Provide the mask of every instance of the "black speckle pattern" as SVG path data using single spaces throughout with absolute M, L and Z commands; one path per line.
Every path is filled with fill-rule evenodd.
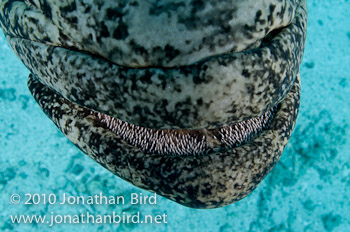
M 31 74 L 28 84 L 30 91 L 44 112 L 71 141 L 94 160 L 115 174 L 139 187 L 156 192 L 172 200 L 189 207 L 200 208 L 213 208 L 225 206 L 241 199 L 253 191 L 274 166 L 279 159 L 287 143 L 293 129 L 299 109 L 300 87 L 299 76 L 295 81 L 291 90 L 281 103 L 271 124 L 262 134 L 251 141 L 240 146 L 222 151 L 212 152 L 200 157 L 190 156 L 186 157 L 163 155 L 145 152 L 127 142 L 107 128 L 98 118 L 97 113 L 73 103 L 57 94 L 39 82 Z
M 239 1 L 195 0 L 188 1 L 180 0 L 171 1 L 167 0 L 158 0 L 142 1 L 138 0 L 124 1 L 103 1 L 99 0 L 85 1 L 73 0 L 69 1 L 51 0 L 41 1 L 1 0 L 0 5 L 0 20 L 5 33 L 15 37 L 27 38 L 33 41 L 91 52 L 122 66 L 135 67 L 147 67 L 151 66 L 166 67 L 172 67 L 191 64 L 208 57 L 231 52 L 237 52 L 245 50 L 275 29 L 289 25 L 293 19 L 300 0 L 266 0 L 258 2 L 254 0 Z M 162 52 L 168 44 L 176 52 L 170 54 Z M 135 53 L 135 47 L 143 47 L 148 53 Z M 37 19 L 40 23 L 35 23 L 29 20 L 31 18 Z M 16 15 L 11 13 L 16 11 Z
M 116 1 L 62 1 L 0 0 L 0 24 L 10 45 L 30 71 L 28 86 L 35 99 L 46 114 L 73 143 L 97 162 L 115 174 L 141 188 L 156 192 L 183 205 L 196 208 L 212 208 L 225 206 L 241 199 L 250 193 L 270 171 L 279 159 L 291 135 L 299 109 L 300 87 L 299 69 L 303 53 L 306 34 L 307 13 L 305 0 L 223 1 L 208 0 Z M 73 173 L 82 172 L 78 166 Z
M 213 128 L 227 125 L 258 116 L 269 110 L 283 99 L 291 87 L 299 68 L 303 52 L 306 33 L 306 9 L 301 6 L 297 15 L 289 26 L 276 32 L 266 39 L 259 48 L 210 58 L 204 61 L 191 65 L 174 68 L 128 68 L 116 65 L 94 55 L 17 38 L 9 38 L 9 42 L 26 66 L 37 75 L 40 81 L 69 99 L 79 104 L 139 126 L 161 129 L 172 128 L 186 128 L 190 129 Z M 162 49 L 162 53 L 177 54 L 176 50 L 167 45 L 168 50 Z M 137 113 L 146 107 L 148 112 L 141 115 Z M 160 103 L 166 100 L 168 104 L 160 108 Z M 204 104 L 195 105 L 200 98 Z M 142 49 L 138 48 L 138 52 L 142 53 Z

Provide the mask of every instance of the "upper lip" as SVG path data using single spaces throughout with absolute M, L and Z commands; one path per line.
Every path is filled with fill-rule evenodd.
M 288 47 L 285 43 L 298 43 L 296 35 L 291 36 L 292 25 L 280 30 L 278 34 L 267 43 L 256 49 L 213 57 L 191 65 L 172 68 L 129 68 L 116 65 L 100 57 L 78 51 L 48 45 L 38 42 L 17 38 L 12 39 L 21 39 L 22 52 L 28 52 L 28 59 L 23 60 L 26 66 L 45 84 L 66 98 L 78 104 L 139 126 L 157 129 L 170 129 L 175 128 L 190 129 L 215 128 L 236 123 L 250 118 L 257 117 L 276 106 L 286 95 L 290 89 L 295 79 L 301 59 L 303 46 Z M 37 49 L 31 49 L 40 45 L 40 54 L 33 54 Z M 47 63 L 44 71 L 38 63 Z M 300 52 L 293 51 L 299 47 Z M 281 54 L 284 59 L 278 58 Z
M 271 36 L 265 36 L 262 46 L 249 50 L 210 57 L 190 65 L 170 68 L 164 67 L 130 68 L 118 65 L 105 58 L 81 51 L 63 48 L 69 46 L 89 50 L 83 41 L 97 43 L 92 39 L 88 40 L 85 34 L 79 35 L 75 42 L 74 31 L 69 39 L 61 23 L 53 22 L 51 17 L 41 28 L 35 23 L 35 17 L 45 17 L 54 12 L 43 12 L 42 5 L 24 2 L 16 4 L 9 2 L 4 5 L 1 23 L 4 30 L 9 37 L 9 44 L 13 40 L 19 39 L 24 40 L 13 44 L 14 49 L 26 54 L 21 56 L 24 63 L 35 74 L 40 81 L 66 98 L 78 104 L 139 126 L 156 129 L 169 129 L 173 128 L 192 129 L 210 129 L 228 125 L 262 115 L 282 101 L 290 89 L 295 80 L 301 60 L 304 46 L 305 30 L 300 29 L 305 22 L 289 12 L 282 7 L 280 17 L 287 17 L 282 19 L 271 19 Z M 11 7 L 17 9 L 16 13 L 9 14 Z M 276 26 L 284 26 L 287 22 L 291 24 L 276 30 Z M 30 33 L 30 29 L 37 29 L 38 33 Z M 44 69 L 39 64 L 49 64 Z M 24 20 L 17 14 L 25 14 Z M 33 49 L 33 46 L 40 46 L 38 50 Z M 95 48 L 90 50 L 100 54 Z M 114 52 L 109 49 L 101 49 L 105 51 Z M 298 7 L 297 11 L 302 11 L 302 7 Z M 259 13 L 255 20 L 261 18 Z M 295 5 L 286 2 L 287 6 Z M 247 29 L 248 35 L 251 29 Z M 63 21 L 67 19 L 62 17 Z

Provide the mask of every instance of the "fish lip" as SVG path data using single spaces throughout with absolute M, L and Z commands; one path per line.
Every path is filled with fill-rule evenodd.
M 299 68 L 304 47 L 306 20 L 299 11 L 295 16 L 291 24 L 284 28 L 274 37 L 262 42 L 264 46 L 251 50 L 211 57 L 191 65 L 172 68 L 128 68 L 116 65 L 100 57 L 96 57 L 81 51 L 75 51 L 42 43 L 15 37 L 9 34 L 7 36 L 9 43 L 32 73 L 36 74 L 40 81 L 66 98 L 76 103 L 133 124 L 147 128 L 160 129 L 182 128 L 189 129 L 215 128 L 219 126 L 224 126 L 261 115 L 282 101 L 292 86 Z
M 265 177 L 278 161 L 286 145 L 293 130 L 299 108 L 300 92 L 300 79 L 299 75 L 291 90 L 283 101 L 268 129 L 250 142 L 234 148 L 223 151 L 214 151 L 206 155 L 197 157 L 189 156 L 179 156 L 163 155 L 144 152 L 119 138 L 109 130 L 102 127 L 98 119 L 87 110 L 69 101 L 34 79 L 30 74 L 28 85 L 33 96 L 44 112 L 66 136 L 74 144 L 93 159 L 113 173 L 139 187 L 147 190 L 154 191 L 158 194 L 185 206 L 193 208 L 215 208 L 225 206 L 241 199 L 254 190 L 259 182 Z M 204 191 L 203 188 L 209 188 Z
M 273 107 L 273 109 L 266 112 L 259 117 L 255 117 L 230 125 L 223 127 L 218 127 L 210 129 L 201 129 L 197 130 L 189 129 L 155 129 L 140 127 L 121 120 L 75 103 L 65 98 L 48 87 L 53 94 L 61 96 L 69 105 L 81 108 L 93 117 L 95 121 L 94 125 L 98 126 L 110 131 L 131 145 L 136 147 L 146 153 L 152 153 L 161 155 L 180 156 L 198 156 L 207 155 L 213 152 L 221 152 L 242 145 L 259 136 L 268 128 L 275 115 L 278 110 L 278 106 Z M 41 85 L 45 85 L 38 80 L 34 74 L 31 74 L 29 79 L 33 79 Z
M 154 153 L 162 155 L 189 156 L 197 156 L 206 155 L 209 153 L 222 151 L 236 147 L 248 142 L 254 138 L 260 135 L 263 131 L 269 127 L 269 123 L 273 120 L 275 114 L 279 107 L 277 106 L 258 117 L 253 118 L 223 127 L 219 127 L 211 129 L 201 129 L 197 130 L 189 129 L 153 129 L 137 126 L 120 120 L 111 116 L 87 108 L 96 119 L 103 127 L 111 131 L 132 145 L 147 153 Z
M 10 43 L 15 50 L 29 54 L 21 59 L 32 73 L 36 74 L 40 81 L 73 102 L 142 127 L 158 129 L 184 128 L 188 129 L 215 128 L 219 126 L 223 126 L 258 116 L 272 108 L 282 100 L 289 90 L 293 82 L 293 73 L 286 75 L 281 79 L 277 75 L 269 77 L 271 70 L 266 71 L 252 70 L 256 74 L 247 74 L 247 70 L 239 64 L 241 59 L 246 61 L 258 54 L 252 62 L 260 62 L 263 68 L 263 63 L 258 56 L 269 56 L 267 50 L 251 50 L 242 52 L 211 57 L 195 64 L 176 68 L 127 68 L 115 65 L 103 59 L 89 55 L 81 51 L 75 51 L 18 38 L 9 38 Z M 231 71 L 236 69 L 237 76 L 232 79 L 230 71 L 226 71 L 228 63 L 232 63 Z M 41 63 L 49 65 L 46 69 L 41 68 Z M 36 54 L 32 53 L 36 50 L 46 51 Z M 55 57 L 56 62 L 52 64 L 51 57 Z M 79 69 L 75 70 L 77 61 L 80 65 Z M 88 70 L 82 74 L 80 70 Z M 251 75 L 250 79 L 244 76 Z M 299 61 L 296 58 L 295 65 Z M 102 76 L 100 73 L 107 73 Z
M 280 30 L 276 36 L 263 42 L 264 46 L 246 51 L 211 57 L 195 64 L 174 68 L 127 68 L 116 65 L 100 57 L 92 56 L 88 54 L 25 39 L 8 36 L 9 43 L 32 73 L 36 74 L 40 81 L 66 98 L 76 103 L 141 127 L 157 129 L 169 129 L 174 128 L 191 129 L 214 128 L 231 124 L 254 117 L 258 117 L 282 101 L 291 88 L 300 65 L 305 39 L 304 29 L 306 21 L 300 11 L 295 17 L 290 25 Z

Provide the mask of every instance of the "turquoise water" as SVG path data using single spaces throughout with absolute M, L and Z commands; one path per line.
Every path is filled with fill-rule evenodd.
M 158 196 L 156 204 L 131 204 L 129 197 L 131 193 L 141 193 L 145 196 L 152 196 L 147 192 L 139 189 L 112 175 L 81 152 L 64 137 L 53 124 L 41 111 L 30 95 L 26 85 L 28 71 L 9 48 L 2 34 L 0 36 L 0 231 L 154 231 L 297 231 L 350 231 L 350 115 L 350 2 L 345 0 L 333 1 L 308 1 L 309 15 L 307 43 L 301 68 L 302 88 L 301 108 L 296 127 L 291 139 L 279 163 L 253 193 L 239 202 L 223 208 L 210 210 L 197 210 L 184 207 Z M 45 223 L 19 224 L 11 222 L 11 216 L 20 214 L 37 215 L 72 215 L 88 212 L 93 215 L 114 213 L 119 214 L 161 215 L 166 214 L 166 223 L 140 224 L 129 223 L 111 224 L 72 224 L 57 224 L 52 227 Z M 63 205 L 43 203 L 43 195 L 40 204 L 25 204 L 26 194 L 53 194 L 60 197 L 66 194 L 73 196 L 89 196 L 101 193 L 107 196 L 113 195 L 126 196 L 125 204 L 110 205 L 68 204 Z M 12 194 L 20 194 L 21 202 L 17 204 L 11 204 Z

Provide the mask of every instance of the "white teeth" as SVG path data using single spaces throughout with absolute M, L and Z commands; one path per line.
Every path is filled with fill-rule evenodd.
M 274 109 L 268 111 L 258 118 L 253 118 L 228 126 L 215 129 L 205 130 L 192 130 L 170 129 L 151 129 L 138 126 L 125 122 L 102 113 L 96 113 L 98 120 L 114 133 L 132 145 L 138 147 L 146 152 L 151 152 L 159 154 L 186 155 L 201 155 L 207 153 L 207 152 L 221 147 L 228 148 L 238 145 L 249 140 L 252 136 L 256 135 L 262 130 L 267 127 L 268 122 L 272 119 Z

